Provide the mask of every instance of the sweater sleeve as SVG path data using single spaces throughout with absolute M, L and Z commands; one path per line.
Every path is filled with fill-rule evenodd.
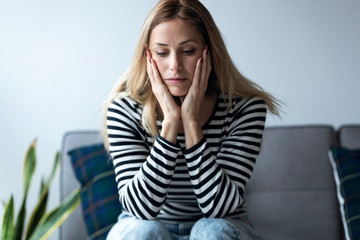
M 116 99 L 109 107 L 107 113 L 107 132 L 110 146 L 109 151 L 113 161 L 120 202 L 125 210 L 131 214 L 141 219 L 155 219 L 162 207 L 166 199 L 170 182 L 175 169 L 176 159 L 177 155 L 181 148 L 177 146 L 158 136 L 151 150 L 146 146 L 146 135 L 140 125 L 138 110 L 127 98 L 124 99 Z
M 184 152 L 192 184 L 200 209 L 205 217 L 212 217 L 221 218 L 232 214 L 243 203 L 245 187 L 251 176 L 256 159 L 260 151 L 262 137 L 266 116 L 266 104 L 261 100 L 255 98 L 238 102 L 234 108 L 230 110 L 227 118 L 229 119 L 226 134 L 222 142 L 220 150 L 216 153 L 212 152 L 205 136 L 199 143 Z

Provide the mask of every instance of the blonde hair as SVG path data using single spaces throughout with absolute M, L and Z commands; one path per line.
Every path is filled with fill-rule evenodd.
M 227 96 L 230 108 L 232 97 L 258 97 L 264 100 L 270 112 L 275 115 L 279 115 L 279 103 L 274 97 L 262 89 L 260 86 L 246 78 L 237 70 L 227 50 L 221 34 L 216 25 L 211 15 L 199 0 L 160 0 L 148 15 L 144 23 L 135 51 L 130 67 L 128 69 L 117 82 L 111 91 L 105 103 L 104 114 L 105 119 L 104 124 L 104 139 L 107 146 L 108 144 L 106 121 L 106 112 L 113 99 L 120 96 L 128 96 L 143 106 L 142 125 L 151 135 L 156 136 L 158 132 L 156 121 L 157 100 L 152 91 L 146 68 L 146 57 L 144 52 L 145 46 L 148 45 L 151 32 L 156 26 L 163 22 L 170 21 L 174 19 L 181 19 L 186 22 L 195 26 L 203 36 L 211 54 L 213 69 L 209 78 L 208 88 L 207 92 L 219 92 Z

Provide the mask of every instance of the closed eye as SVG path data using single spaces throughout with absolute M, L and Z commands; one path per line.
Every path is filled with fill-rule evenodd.
M 195 51 L 195 48 L 188 50 L 184 50 L 183 52 L 188 55 L 192 55 Z
M 158 51 L 157 50 L 156 55 L 160 57 L 165 57 L 167 53 L 166 52 Z

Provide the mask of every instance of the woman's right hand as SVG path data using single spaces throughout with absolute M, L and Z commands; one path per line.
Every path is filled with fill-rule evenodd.
M 162 129 L 160 135 L 167 140 L 173 143 L 176 143 L 176 140 L 180 125 L 181 125 L 181 109 L 179 105 L 175 101 L 173 97 L 170 93 L 168 88 L 163 81 L 161 77 L 155 60 L 151 56 L 151 52 L 146 48 L 147 62 L 147 72 L 150 79 L 152 90 L 161 108 L 163 114 Z

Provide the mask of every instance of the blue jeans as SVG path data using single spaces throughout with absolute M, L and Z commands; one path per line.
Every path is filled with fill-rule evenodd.
M 261 240 L 262 238 L 255 234 L 249 222 L 246 217 L 243 217 L 235 219 L 213 218 L 203 218 L 192 224 L 181 223 L 173 224 L 163 223 L 157 220 L 142 220 L 124 213 L 119 216 L 118 222 L 112 227 L 107 237 L 107 240 L 120 240 L 124 239 L 129 240 Z

